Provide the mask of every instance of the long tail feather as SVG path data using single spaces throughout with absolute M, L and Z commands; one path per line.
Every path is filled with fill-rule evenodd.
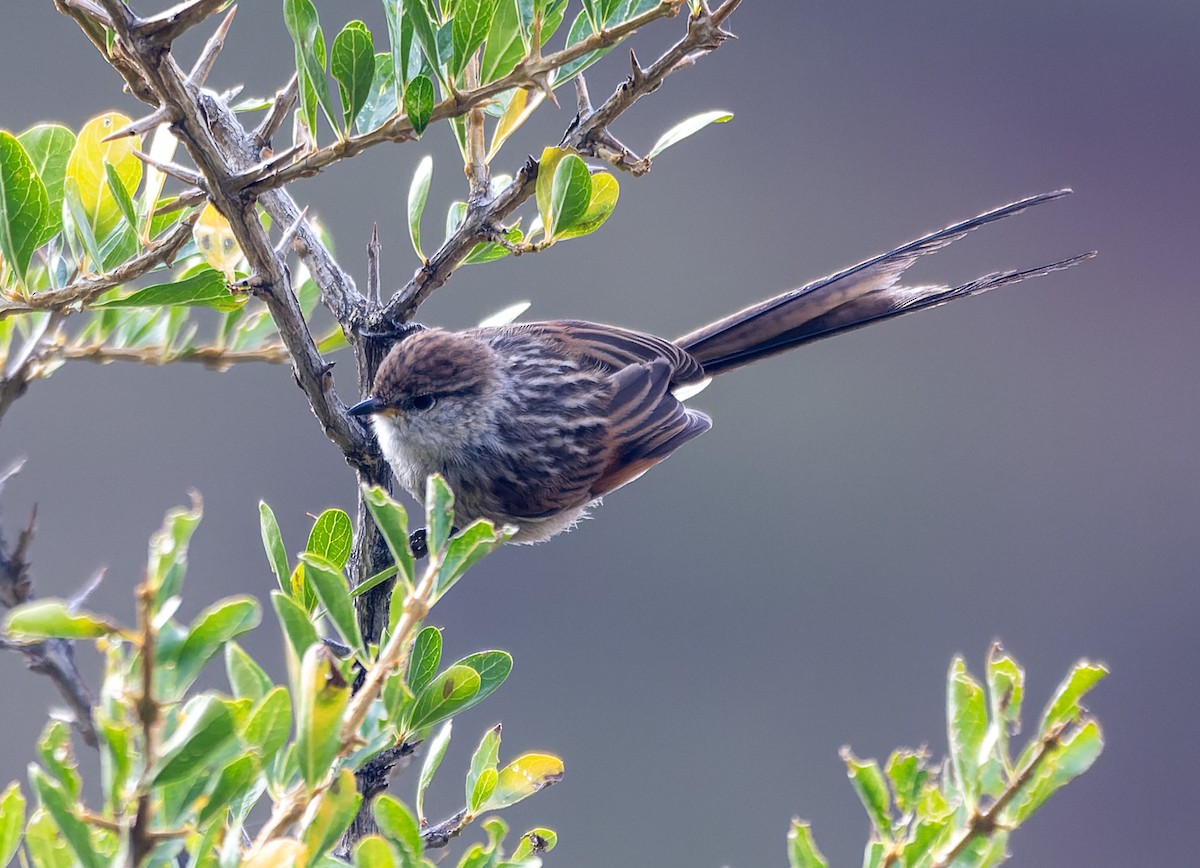
M 900 276 L 921 256 L 937 251 L 980 226 L 1017 214 L 1032 206 L 1063 197 L 1072 191 L 1064 189 L 1023 199 L 923 237 L 833 275 L 745 309 L 675 341 L 702 363 L 706 376 L 719 374 L 811 341 L 853 329 L 880 320 L 924 309 L 1071 266 L 1093 256 L 1092 252 L 1036 268 L 991 274 L 957 287 L 943 286 L 907 287 L 899 285 Z

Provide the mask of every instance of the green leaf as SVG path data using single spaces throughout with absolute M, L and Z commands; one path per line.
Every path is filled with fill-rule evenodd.
M 37 745 L 37 751 L 44 768 L 72 801 L 78 800 L 82 786 L 82 782 L 74 755 L 69 727 L 62 721 L 51 720 L 46 725 Z
M 308 648 L 319 642 L 319 637 L 308 614 L 302 606 L 284 592 L 272 591 L 272 602 L 284 633 L 287 637 L 297 659 L 301 659 Z
M 404 23 L 411 23 L 412 33 L 430 66 L 441 81 L 445 82 L 445 58 L 440 52 L 437 35 L 440 21 L 434 9 L 431 0 L 407 0 L 403 18 Z
M 360 839 L 353 849 L 353 864 L 358 868 L 402 868 L 391 845 L 381 835 L 369 835 Z M 405 862 L 403 868 L 407 868 L 412 862 Z
M 440 474 L 433 474 L 427 478 L 425 497 L 427 545 L 429 553 L 439 553 L 444 550 L 453 527 L 454 505 L 454 496 L 449 486 Z
M 1099 725 L 1093 720 L 1089 720 L 1068 734 L 1056 745 L 1048 749 L 1045 757 L 1032 777 L 1027 781 L 1005 809 L 1002 821 L 1014 827 L 1027 819 L 1058 789 L 1088 769 L 1103 750 L 1103 739 Z
M 588 234 L 599 228 L 613 212 L 619 195 L 619 184 L 611 174 L 602 172 L 591 175 L 591 193 L 587 207 L 582 216 L 571 226 L 555 234 L 556 240 L 563 240 Z
M 1103 666 L 1083 659 L 1076 664 L 1069 675 L 1059 685 L 1044 712 L 1038 730 L 1039 734 L 1045 734 L 1055 727 L 1076 719 L 1082 712 L 1080 701 L 1091 688 L 1108 674 L 1108 670 Z
M 551 184 L 549 210 L 542 214 L 548 237 L 553 239 L 580 222 L 587 210 L 591 200 L 592 184 L 590 172 L 581 158 L 574 154 L 568 154 L 560 160 L 555 168 Z
M 949 749 L 956 776 L 969 808 L 974 808 L 979 794 L 979 770 L 986 757 L 981 755 L 988 724 L 984 692 L 980 684 L 970 675 L 961 656 L 955 656 L 949 672 L 947 688 L 947 720 Z
M 885 841 L 892 840 L 892 824 L 889 792 L 886 780 L 877 762 L 873 760 L 861 761 L 847 747 L 842 749 L 841 755 L 847 766 L 848 775 L 871 820 L 876 836 Z
M 423 809 L 423 803 L 424 795 L 444 757 L 452 735 L 452 720 L 447 720 L 434 737 L 427 742 L 425 758 L 420 771 L 416 800 L 416 808 L 418 819 L 422 826 L 426 824 Z
M 8 637 L 17 641 L 36 641 L 47 638 L 82 639 L 95 638 L 117 632 L 119 628 L 98 615 L 83 611 L 73 611 L 68 601 L 52 598 L 42 598 L 17 606 L 5 616 L 3 631 Z
M 40 868 L 75 868 L 82 863 L 72 857 L 68 844 L 58 827 L 51 813 L 44 809 L 37 809 L 31 816 L 26 830 L 25 843 L 31 858 L 31 864 Z
M 207 307 L 222 311 L 229 311 L 242 307 L 248 301 L 249 295 L 238 295 L 231 292 L 226 283 L 225 278 L 219 271 L 206 266 L 197 272 L 179 281 L 149 286 L 126 296 L 96 303 L 92 306 L 98 308 L 150 307 L 174 305 Z
M 609 52 L 613 46 L 609 46 L 587 53 L 561 67 L 552 74 L 552 85 L 557 87 L 569 81 L 577 74 L 585 70 Z M 585 13 L 580 12 L 571 24 L 566 40 L 566 47 L 572 47 L 592 35 L 590 23 Z
M 502 244 L 495 242 L 478 242 L 463 261 L 462 265 L 480 264 L 497 260 L 510 255 L 510 251 Z M 513 244 L 520 243 L 523 239 L 523 234 L 519 228 L 513 227 L 502 233 L 505 240 Z
M 415 732 L 454 716 L 457 712 L 471 704 L 481 686 L 481 678 L 475 670 L 466 666 L 454 665 L 437 676 L 417 694 L 414 703 L 409 709 L 409 717 L 405 727 L 406 732 Z
M 904 816 L 910 815 L 916 808 L 923 786 L 930 775 L 924 767 L 925 753 L 901 749 L 893 752 L 885 768 L 885 772 L 890 783 L 897 809 Z
M 154 785 L 160 786 L 179 781 L 200 772 L 214 755 L 235 734 L 236 724 L 229 707 L 216 696 L 209 694 L 202 694 L 187 703 L 181 713 L 181 724 L 162 747 L 157 770 L 153 776 Z
M 179 595 L 186 567 L 188 544 L 202 517 L 202 507 L 198 496 L 193 496 L 192 508 L 176 507 L 166 513 L 162 527 L 151 536 L 145 581 L 155 594 L 155 606 L 160 607 L 166 599 Z
M 23 284 L 27 279 L 27 270 L 34 250 L 41 244 L 54 221 L 50 215 L 48 193 L 32 162 L 19 141 L 8 132 L 0 131 L 0 253 L 15 270 Z
M 251 711 L 242 730 L 243 741 L 248 745 L 253 746 L 260 763 L 266 765 L 287 742 L 292 724 L 292 709 L 288 692 L 283 686 L 277 686 L 268 691 L 257 703 Z
M 434 105 L 434 91 L 432 81 L 426 76 L 422 74 L 417 76 L 408 83 L 403 92 L 403 103 L 405 112 L 416 134 L 420 136 L 428 126 Z
M 929 864 L 921 861 L 923 857 L 945 846 L 954 827 L 950 814 L 935 818 L 921 817 L 916 824 L 904 849 L 904 864 L 912 866 Z
M 306 568 L 306 575 L 327 614 L 345 643 L 349 645 L 364 660 L 368 657 L 357 620 L 347 581 L 342 571 L 319 555 L 306 552 L 299 555 Z
M 817 848 L 811 832 L 811 826 L 795 817 L 791 822 L 787 836 L 787 849 L 790 868 L 828 868 L 828 862 Z
M 408 686 L 415 693 L 419 692 L 432 681 L 440 662 L 442 647 L 442 637 L 439 628 L 428 626 L 420 631 L 413 645 L 408 672 Z
M 0 865 L 8 865 L 15 854 L 20 843 L 25 824 L 26 802 L 22 794 L 18 783 L 14 781 L 0 795 Z
M 476 798 L 479 782 L 486 771 L 492 771 L 494 775 L 498 766 L 499 750 L 502 729 L 500 723 L 486 731 L 472 757 L 470 767 L 465 782 L 465 794 L 466 802 L 473 814 L 487 800 L 497 780 L 493 777 L 488 793 L 480 798 Z
M 396 77 L 393 56 L 388 53 L 377 53 L 374 58 L 374 76 L 366 99 L 356 119 L 356 125 L 360 133 L 366 133 L 376 129 L 399 111 L 401 90 Z
M 121 178 L 112 164 L 105 161 L 104 166 L 106 177 L 106 184 L 115 201 L 122 216 L 128 226 L 136 231 L 138 224 L 135 206 L 130 194 Z
M 362 489 L 363 500 L 400 570 L 399 577 L 404 588 L 411 589 L 413 581 L 415 562 L 409 546 L 407 514 L 402 506 L 394 500 L 379 486 Z
M 714 110 L 692 116 L 677 124 L 662 135 L 646 155 L 645 159 L 652 160 L 668 148 L 689 137 L 710 124 L 719 123 L 726 123 L 734 117 L 733 113 L 720 110 Z
M 334 38 L 331 49 L 330 70 L 338 86 L 343 109 L 344 130 L 348 133 L 363 107 L 371 90 L 375 73 L 375 58 L 372 37 L 365 23 L 357 19 L 348 23 Z
M 285 24 L 295 46 L 296 65 L 302 89 L 308 89 L 333 125 L 331 103 L 326 76 L 326 54 L 323 34 L 319 25 L 317 10 L 310 0 L 284 0 L 284 10 Z M 301 100 L 310 104 L 305 107 L 306 120 L 314 136 L 316 131 L 315 107 L 310 100 Z
M 25 131 L 18 138 L 44 185 L 48 196 L 48 206 L 46 226 L 42 234 L 41 244 L 63 230 L 63 204 L 65 192 L 64 186 L 67 162 L 76 141 L 74 133 L 64 126 L 53 124 L 40 124 Z
M 498 533 L 487 520 L 478 520 L 450 540 L 437 579 L 437 596 L 443 595 L 461 578 L 472 565 L 503 543 L 508 537 L 508 533 Z
M 176 660 L 176 675 L 179 691 L 185 690 L 207 662 L 227 643 L 237 636 L 257 626 L 261 620 L 261 611 L 257 600 L 251 597 L 230 597 L 215 603 L 199 615 L 192 624 Z
M 552 851 L 557 843 L 557 834 L 552 830 L 541 826 L 530 830 L 522 836 L 518 845 L 510 858 L 510 862 L 520 864 L 530 859 L 540 853 L 546 853 Z
M 343 675 L 337 661 L 329 650 L 318 643 L 308 648 L 302 659 L 298 688 L 294 693 L 296 728 L 295 750 L 303 779 L 310 789 L 316 786 L 329 771 L 338 750 L 341 720 L 350 698 L 350 684 Z
M 90 842 L 87 826 L 75 815 L 73 800 L 62 788 L 58 786 L 35 765 L 31 765 L 29 769 L 30 781 L 42 805 L 52 817 L 61 835 L 80 863 L 87 868 L 99 868 L 103 864 Z
M 467 803 L 469 810 L 473 813 L 480 811 L 490 798 L 498 785 L 499 775 L 496 768 L 488 768 L 483 770 L 477 778 L 470 780 L 471 785 L 468 792 Z
M 307 857 L 314 864 L 337 843 L 353 819 L 362 800 L 361 794 L 357 790 L 354 774 L 349 768 L 342 768 L 328 789 L 322 794 L 313 818 L 304 832 L 303 841 L 307 848 Z
M 988 656 L 986 674 L 988 689 L 990 712 L 995 722 L 1005 724 L 1005 732 L 1015 734 L 1019 729 L 1020 713 L 1023 700 L 1024 690 L 1025 672 L 1011 656 L 1003 653 L 998 644 L 994 644 Z
M 519 757 L 500 770 L 497 783 L 490 797 L 481 810 L 497 810 L 508 807 L 561 780 L 564 773 L 564 767 L 560 758 L 546 754 L 528 753 Z
M 512 670 L 513 658 L 508 652 L 496 650 L 472 653 L 458 661 L 455 666 L 465 666 L 474 670 L 480 676 L 480 686 L 477 694 L 464 708 L 473 707 L 497 689 L 506 679 Z
M 256 702 L 262 699 L 273 687 L 273 683 L 267 674 L 237 642 L 231 641 L 225 644 L 224 656 L 227 674 L 233 695 L 239 698 L 248 698 Z
M 280 587 L 285 593 L 288 589 L 290 572 L 287 555 L 278 523 L 272 510 L 263 500 L 259 502 L 260 521 L 260 528 L 264 549 L 267 555 L 269 563 Z
M 197 817 L 198 824 L 202 826 L 218 817 L 228 810 L 233 799 L 246 790 L 257 775 L 257 767 L 254 756 L 243 754 L 225 765 L 218 774 L 216 782 L 206 797 Z M 252 746 L 256 753 L 258 746 Z
M 420 225 L 421 219 L 431 184 L 433 169 L 432 156 L 426 155 L 420 161 L 415 171 L 409 190 L 407 204 L 407 215 L 410 238 L 414 250 L 423 263 L 427 260 L 422 250 Z
M 416 820 L 406 806 L 391 795 L 385 793 L 376 798 L 374 805 L 374 816 L 381 832 L 389 840 L 401 847 L 408 859 L 414 863 L 423 855 L 423 842 L 420 829 Z
M 496 0 L 456 0 L 452 23 L 452 74 L 456 77 L 462 74 L 471 56 L 481 46 L 491 27 L 496 8 Z
M 318 516 L 310 533 L 306 546 L 306 552 L 317 555 L 331 563 L 337 569 L 343 569 L 349 560 L 353 544 L 353 524 L 347 513 L 339 509 L 327 509 Z

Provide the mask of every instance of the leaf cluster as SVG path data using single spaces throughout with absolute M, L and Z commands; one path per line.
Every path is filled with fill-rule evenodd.
M 950 757 L 934 766 L 925 750 L 897 749 L 882 768 L 876 760 L 860 760 L 846 747 L 842 753 L 850 779 L 869 816 L 872 832 L 862 863 L 871 868 L 985 868 L 1005 861 L 1010 834 L 1031 816 L 1052 794 L 1089 768 L 1104 748 L 1099 724 L 1087 714 L 1081 702 L 1088 691 L 1108 673 L 1103 666 L 1085 660 L 1077 663 L 1057 688 L 1038 721 L 1037 730 L 1015 757 L 1010 749 L 1011 738 L 1018 733 L 1025 688 L 1025 670 L 996 644 L 988 654 L 984 684 L 971 675 L 961 657 L 954 658 L 947 679 L 947 731 Z M 827 863 L 817 848 L 808 824 L 796 819 L 788 833 L 788 855 L 792 868 L 826 868 Z
M 345 864 L 333 857 L 363 800 L 354 773 L 383 756 L 403 756 L 434 732 L 416 790 L 414 811 L 390 794 L 376 798 L 371 808 L 380 832 L 357 841 L 348 856 L 359 865 L 432 866 L 424 851 L 444 844 L 483 814 L 504 809 L 562 778 L 563 761 L 549 754 L 529 754 L 501 763 L 499 724 L 485 732 L 465 777 L 463 810 L 431 828 L 421 809 L 450 739 L 452 717 L 482 701 L 504 682 L 513 664 L 506 651 L 481 651 L 444 666 L 440 630 L 414 620 L 454 586 L 468 567 L 506 538 L 489 527 L 475 526 L 452 538 L 453 499 L 440 479 L 431 484 L 427 508 L 431 566 L 419 577 L 407 543 L 405 511 L 377 488 L 369 493 L 372 508 L 404 553 L 381 580 L 396 581 L 396 615 L 382 644 L 403 649 L 398 659 L 385 658 L 381 645 L 365 643 L 353 618 L 352 592 L 343 571 L 350 551 L 351 525 L 345 513 L 331 509 L 317 516 L 303 551 L 291 561 L 270 507 L 260 505 L 260 522 L 268 563 L 281 584 L 271 600 L 285 638 L 288 678 L 278 684 L 237 640 L 260 623 L 260 605 L 248 595 L 219 600 L 186 625 L 177 620 L 190 540 L 201 518 L 200 505 L 172 511 L 151 542 L 137 625 L 127 626 L 59 600 L 44 599 L 13 609 L 4 621 L 7 637 L 31 643 L 53 637 L 95 640 L 104 655 L 105 671 L 96 716 L 102 762 L 101 805 L 87 806 L 66 723 L 53 720 L 43 733 L 29 778 L 34 810 L 16 782 L 0 794 L 0 864 L 19 851 L 29 864 L 98 866 L 134 860 L 145 865 L 173 865 L 181 855 L 197 866 L 259 866 L 290 860 L 311 866 Z M 557 840 L 550 830 L 536 829 L 522 837 L 511 855 L 504 857 L 505 823 L 493 817 L 483 824 L 488 840 L 468 847 L 460 866 L 536 866 Z M 222 656 L 230 692 L 194 689 L 200 672 Z M 274 822 L 248 846 L 244 835 L 249 814 L 259 803 L 269 804 Z M 381 688 L 363 699 L 375 680 Z

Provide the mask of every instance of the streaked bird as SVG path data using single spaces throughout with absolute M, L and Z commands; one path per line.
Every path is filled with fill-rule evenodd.
M 370 396 L 349 409 L 350 415 L 370 416 L 381 450 L 401 485 L 419 499 L 429 474 L 441 473 L 456 493 L 456 524 L 460 528 L 479 518 L 517 527 L 513 542 L 539 543 L 573 526 L 605 495 L 635 479 L 712 426 L 708 415 L 685 406 L 682 400 L 715 376 L 822 338 L 1066 268 L 1095 254 L 1088 253 L 1035 268 L 993 273 L 961 285 L 904 286 L 899 278 L 920 257 L 933 253 L 975 229 L 1070 193 L 1062 190 L 1023 199 L 923 237 L 830 276 L 739 311 L 672 341 L 616 326 L 569 320 L 523 323 L 453 332 L 435 328 L 412 330 L 392 348 L 380 366 Z

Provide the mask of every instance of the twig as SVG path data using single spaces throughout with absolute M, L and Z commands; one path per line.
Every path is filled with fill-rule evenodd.
M 153 695 L 157 638 L 153 617 L 154 593 L 146 581 L 137 588 L 141 688 L 136 704 L 138 717 L 142 731 L 142 754 L 146 760 L 139 785 L 136 813 L 130 831 L 131 865 L 140 865 L 156 844 L 151 833 L 154 802 L 151 797 L 150 775 L 157 750 L 159 707 Z
M 229 0 L 189 0 L 151 17 L 139 20 L 133 28 L 139 38 L 156 42 L 159 46 L 168 44 L 192 27 L 202 22 L 221 8 Z
M 131 348 L 120 348 L 108 347 L 103 344 L 91 344 L 80 346 L 68 345 L 57 351 L 65 359 L 88 361 L 103 364 L 119 361 L 126 361 L 155 366 L 178 363 L 194 363 L 213 370 L 226 370 L 235 364 L 254 363 L 265 363 L 280 364 L 290 359 L 286 349 L 282 344 L 273 344 L 253 350 L 232 351 L 215 346 L 201 346 L 174 353 L 167 347 L 157 345 Z
M 945 868 L 954 862 L 976 838 L 990 834 L 997 828 L 1000 816 L 1008 805 L 1031 779 L 1050 753 L 1061 744 L 1062 736 L 1067 724 L 1061 723 L 1043 735 L 1038 748 L 1024 768 L 1020 770 L 986 811 L 974 813 L 967 828 L 952 846 L 931 863 L 931 868 Z
M 349 419 L 332 386 L 330 367 L 321 357 L 301 312 L 283 262 L 274 253 L 270 240 L 256 215 L 254 198 L 238 191 L 233 181 L 232 155 L 215 140 L 213 128 L 219 124 L 236 127 L 244 141 L 247 136 L 224 104 L 191 86 L 169 52 L 162 51 L 163 40 L 200 20 L 221 5 L 213 0 L 200 0 L 172 10 L 176 23 L 165 23 L 151 31 L 146 29 L 145 20 L 132 15 L 120 0 L 98 0 L 112 20 L 121 49 L 118 53 L 129 62 L 114 63 L 139 98 L 155 106 L 170 105 L 180 113 L 172 128 L 202 176 L 212 202 L 230 224 L 236 240 L 252 268 L 252 283 L 268 308 L 292 359 L 296 381 L 302 387 L 327 436 L 349 457 L 374 455 L 374 447 L 361 426 Z M 248 148 L 235 155 L 238 161 L 246 160 Z M 282 221 L 285 225 L 295 221 L 296 212 Z
M 371 707 L 380 694 L 385 679 L 404 669 L 415 632 L 426 616 L 432 603 L 441 561 L 440 553 L 432 553 L 423 578 L 405 600 L 403 610 L 391 636 L 370 668 L 343 715 L 338 759 L 350 755 L 360 742 L 359 730 Z M 248 861 L 271 840 L 284 834 L 289 827 L 301 817 L 308 803 L 327 788 L 333 780 L 332 769 L 324 782 L 313 789 L 300 783 L 277 800 L 274 810 L 254 841 L 247 856 Z
M 254 131 L 252 135 L 254 142 L 258 145 L 260 150 L 268 146 L 271 140 L 288 117 L 297 98 L 298 92 L 298 79 L 297 74 L 293 74 L 287 85 L 276 94 L 268 114 Z
M 38 311 L 54 311 L 66 314 L 83 308 L 105 291 L 143 276 L 161 265 L 169 265 L 191 237 L 192 228 L 199 216 L 197 212 L 188 216 L 149 249 L 106 274 L 78 279 L 58 289 L 35 293 L 26 298 L 0 304 L 0 320 L 14 314 Z
M 645 12 L 614 27 L 589 36 L 572 46 L 545 56 L 536 54 L 520 64 L 509 74 L 475 88 L 450 94 L 433 107 L 429 123 L 467 114 L 470 110 L 485 103 L 498 94 L 516 87 L 530 87 L 545 88 L 549 73 L 589 53 L 614 45 L 648 24 L 663 18 L 674 17 L 685 4 L 686 0 L 664 0 Z M 302 177 L 311 177 L 334 163 L 385 142 L 400 142 L 417 138 L 407 115 L 398 115 L 375 130 L 356 136 L 351 136 L 318 149 L 297 161 L 276 160 L 263 171 L 234 181 L 254 193 L 282 186 Z
M 98 747 L 98 741 L 92 718 L 93 697 L 75 664 L 72 644 L 62 638 L 29 644 L 15 643 L 0 635 L 0 649 L 13 650 L 23 654 L 30 670 L 47 676 L 54 684 L 72 712 L 71 722 L 85 743 L 92 747 Z M 27 552 L 35 531 L 36 507 L 28 523 L 19 536 L 17 546 L 10 550 L 0 532 L 0 604 L 11 607 L 30 599 L 32 583 Z M 21 469 L 24 461 L 19 461 L 0 473 L 0 495 L 6 481 Z
M 469 823 L 469 812 L 464 808 L 446 819 L 422 830 L 421 835 L 424 846 L 431 849 L 446 847 L 452 839 L 458 836 Z

